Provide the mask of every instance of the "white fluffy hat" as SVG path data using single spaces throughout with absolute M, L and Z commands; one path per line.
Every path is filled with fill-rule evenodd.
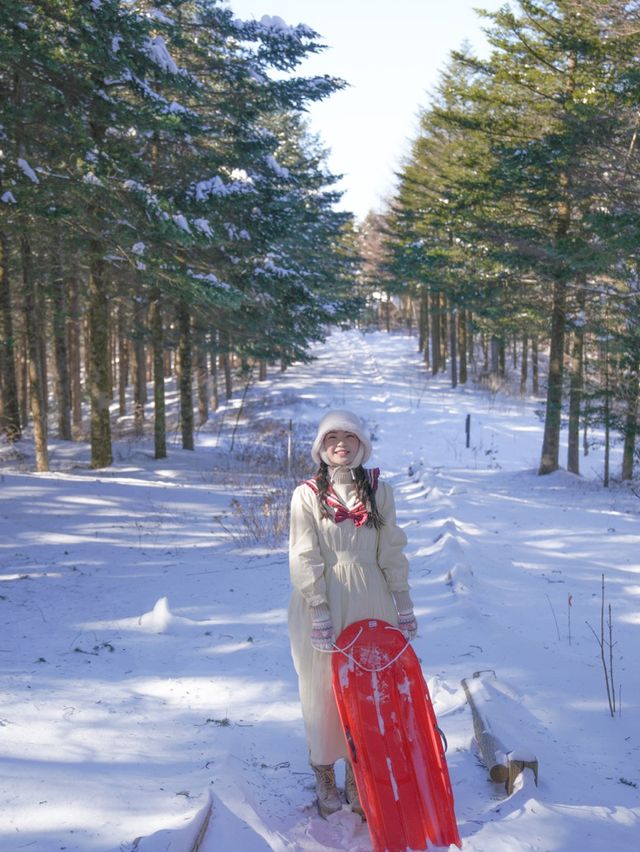
M 334 410 L 329 412 L 323 417 L 318 426 L 318 430 L 311 451 L 311 455 L 316 464 L 320 464 L 322 457 L 324 436 L 332 431 L 338 430 L 350 432 L 357 436 L 361 444 L 362 454 L 358 452 L 356 460 L 357 464 L 364 464 L 370 456 L 372 451 L 372 445 L 364 423 L 358 415 L 346 410 Z

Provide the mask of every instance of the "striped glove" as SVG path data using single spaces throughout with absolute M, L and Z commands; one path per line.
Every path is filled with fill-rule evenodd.
M 407 611 L 398 613 L 398 627 L 401 631 L 406 639 L 409 641 L 413 640 L 417 634 L 417 623 L 413 609 Z
M 393 595 L 398 612 L 398 627 L 409 642 L 417 636 L 417 622 L 415 617 L 413 603 L 409 591 L 395 591 Z
M 311 608 L 312 621 L 311 642 L 314 649 L 321 651 L 331 651 L 335 642 L 335 634 L 330 612 L 328 605 L 322 604 Z

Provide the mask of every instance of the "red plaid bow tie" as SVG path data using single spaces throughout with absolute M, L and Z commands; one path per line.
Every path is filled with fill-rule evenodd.
M 342 506 L 338 506 L 335 510 L 335 522 L 340 523 L 345 520 L 351 519 L 356 527 L 359 527 L 366 523 L 368 519 L 368 511 L 362 506 L 358 507 L 353 510 L 348 510 Z

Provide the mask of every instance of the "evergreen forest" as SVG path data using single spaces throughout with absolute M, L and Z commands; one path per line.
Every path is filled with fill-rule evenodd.
M 563 466 L 575 474 L 596 428 L 605 439 L 605 486 L 612 475 L 631 480 L 637 459 L 640 352 L 640 3 L 603 0 L 514 0 L 483 16 L 491 51 L 481 58 L 465 45 L 452 54 L 420 115 L 420 129 L 398 171 L 396 189 L 382 212 L 371 212 L 361 224 L 343 209 L 322 141 L 308 130 L 308 106 L 339 91 L 346 83 L 329 75 L 308 77 L 298 73 L 304 58 L 323 49 L 322 37 L 303 24 L 289 26 L 276 16 L 243 22 L 218 0 L 32 0 L 0 0 L 0 427 L 9 443 L 32 429 L 38 470 L 48 470 L 48 431 L 65 440 L 90 440 L 92 468 L 111 465 L 114 422 L 131 404 L 135 431 L 153 428 L 156 458 L 166 456 L 165 382 L 175 376 L 180 396 L 181 446 L 193 449 L 194 431 L 227 399 L 274 369 L 309 358 L 310 344 L 324 338 L 333 324 L 415 328 L 426 370 L 449 373 L 453 386 L 474 380 L 496 389 L 517 371 L 519 392 L 541 396 L 545 428 L 538 472 L 545 475 Z M 623 447 L 621 471 L 610 470 L 609 450 L 618 441 Z M 561 429 L 568 429 L 568 458 L 560 458 Z

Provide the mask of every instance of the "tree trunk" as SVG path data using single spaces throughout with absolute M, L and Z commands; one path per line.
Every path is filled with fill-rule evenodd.
M 181 425 L 182 445 L 183 449 L 194 450 L 194 423 L 192 377 L 192 360 L 191 319 L 188 305 L 182 299 L 177 306 L 177 318 L 179 337 L 178 351 L 179 371 L 180 421 Z
M 45 295 L 45 287 L 37 283 L 35 287 L 36 319 L 36 326 L 39 331 L 40 338 L 39 343 L 40 370 L 41 382 L 43 413 L 48 423 L 49 397 L 49 378 L 48 355 L 48 336 L 46 332 L 47 319 L 47 315 Z M 47 426 L 47 438 L 48 436 L 48 424 Z
M 421 311 L 424 311 L 422 320 L 423 324 L 422 337 L 423 335 L 423 345 L 422 349 L 425 366 L 429 368 L 431 363 L 430 354 L 430 298 L 428 288 L 424 287 L 422 296 L 423 302 L 421 302 Z
M 640 364 L 640 352 L 636 349 L 631 367 L 631 376 L 627 395 L 623 455 L 621 475 L 622 480 L 631 480 L 633 475 L 636 439 L 638 428 L 638 406 L 640 395 L 640 382 L 639 378 Z
M 467 338 L 466 309 L 461 309 L 458 313 L 458 342 L 459 364 L 459 380 L 461 384 L 466 384 L 468 377 L 467 350 Z
M 448 355 L 448 342 L 449 338 L 448 331 L 448 320 L 447 299 L 445 294 L 439 294 L 438 300 L 439 310 L 439 321 L 441 326 L 440 331 L 440 346 L 441 350 L 440 367 L 440 371 L 445 372 Z
M 553 291 L 549 364 L 544 432 L 539 475 L 545 475 L 553 472 L 559 468 L 559 445 L 560 441 L 563 389 L 567 286 L 564 270 L 559 270 L 555 277 Z M 567 236 L 571 220 L 570 180 L 568 172 L 560 172 L 558 184 L 560 199 L 556 206 L 557 220 L 555 238 L 557 243 Z M 569 97 L 574 93 L 575 82 L 574 78 L 577 61 L 576 56 L 573 52 L 569 57 L 565 85 L 565 92 Z
M 9 271 L 9 243 L 5 232 L 0 231 L 0 393 L 1 397 L 0 426 L 8 441 L 13 442 L 21 439 L 21 427 L 20 412 L 16 366 L 16 350 L 13 326 L 12 305 Z
M 209 414 L 209 379 L 204 334 L 201 333 L 196 352 L 197 387 L 198 391 L 198 418 L 199 426 L 203 425 L 207 422 Z
M 20 336 L 20 349 L 18 361 L 18 386 L 20 409 L 20 421 L 25 427 L 29 420 L 29 416 L 28 361 L 28 350 L 26 336 L 26 331 L 24 328 Z
M 465 320 L 466 334 L 468 346 L 468 351 L 467 358 L 469 364 L 475 364 L 475 351 L 474 346 L 475 338 L 473 328 L 473 316 L 471 311 L 468 310 L 464 312 L 466 316 Z
M 432 293 L 430 301 L 431 303 L 431 351 L 432 355 L 431 362 L 432 375 L 436 375 L 439 371 L 442 358 L 441 349 L 441 325 L 439 315 L 439 293 Z
M 233 393 L 232 374 L 231 370 L 230 351 L 231 348 L 229 335 L 227 333 L 227 349 L 221 357 L 224 374 L 225 384 L 225 395 L 227 400 L 231 399 Z
M 559 448 L 561 425 L 564 365 L 564 348 L 566 297 L 566 282 L 558 277 L 554 284 L 547 394 L 543 442 L 540 466 L 538 471 L 540 475 L 552 473 L 559 468 Z
M 500 339 L 493 334 L 490 340 L 490 374 L 497 377 L 500 373 Z
M 451 387 L 456 389 L 458 382 L 457 351 L 458 351 L 457 334 L 457 314 L 456 310 L 452 309 L 449 316 L 450 338 L 450 351 L 451 355 L 450 359 L 451 379 Z
M 526 394 L 528 375 L 528 338 L 526 334 L 522 338 L 522 347 L 520 371 L 520 392 L 522 395 Z
M 166 432 L 164 349 L 164 334 L 160 294 L 156 291 L 152 296 L 149 311 L 149 319 L 151 342 L 153 357 L 154 416 L 154 443 L 155 449 L 154 458 L 160 459 L 167 458 Z
M 211 407 L 213 411 L 217 411 L 219 404 L 218 360 L 217 349 L 217 332 L 213 331 L 211 336 L 210 343 L 210 369 L 212 384 Z
M 533 337 L 531 343 L 531 356 L 532 378 L 532 395 L 539 395 L 539 362 L 538 341 L 537 337 Z
M 117 313 L 118 343 L 118 380 L 119 414 L 122 418 L 126 415 L 127 407 L 126 393 L 129 381 L 129 349 L 127 335 L 127 323 L 125 301 L 123 297 L 119 304 Z
M 487 337 L 486 333 L 482 332 L 481 335 L 481 346 L 483 357 L 483 372 L 488 374 L 489 370 L 489 346 L 487 341 Z
M 610 451 L 611 443 L 610 439 L 611 429 L 611 401 L 612 393 L 610 380 L 611 376 L 610 369 L 610 358 L 608 338 L 605 335 L 604 346 L 604 430 L 605 434 L 604 453 L 603 487 L 609 487 L 610 481 Z
M 75 272 L 68 278 L 68 290 L 69 320 L 67 325 L 68 339 L 69 364 L 71 403 L 72 434 L 75 440 L 79 440 L 82 435 L 82 383 L 81 368 L 82 360 L 81 349 L 80 312 L 78 286 L 77 278 Z
M 266 381 L 268 377 L 267 372 L 267 362 L 264 360 L 259 360 L 259 374 L 258 381 Z
M 34 437 L 36 460 L 36 471 L 41 472 L 49 470 L 47 439 L 47 423 L 45 401 L 46 392 L 43 383 L 41 347 L 42 329 L 38 327 L 37 287 L 33 275 L 31 246 L 29 236 L 24 230 L 20 238 L 23 284 L 24 305 L 28 358 L 29 398 Z
M 580 474 L 580 419 L 582 403 L 584 367 L 583 363 L 584 351 L 584 325 L 580 320 L 573 333 L 569 405 L 567 471 L 576 474 Z M 580 314 L 584 308 L 585 296 L 583 287 L 585 282 L 581 281 L 578 293 L 578 309 Z
M 59 242 L 54 249 L 54 273 L 52 285 L 52 321 L 54 346 L 58 415 L 58 432 L 60 439 L 72 441 L 71 412 L 71 389 L 69 372 L 68 351 L 67 318 L 68 312 L 66 286 Z
M 138 295 L 134 302 L 134 317 L 133 348 L 134 358 L 133 370 L 134 392 L 134 433 L 140 437 L 144 431 L 144 425 L 145 415 L 144 406 L 147 398 L 146 379 L 145 323 L 146 302 Z
M 89 339 L 88 360 L 89 389 L 91 404 L 91 467 L 95 469 L 110 466 L 113 460 L 111 438 L 110 411 L 111 389 L 109 378 L 109 315 L 107 289 L 103 257 L 103 246 L 97 241 L 92 241 L 90 252 L 88 288 L 89 301 L 88 310 L 88 333 Z

